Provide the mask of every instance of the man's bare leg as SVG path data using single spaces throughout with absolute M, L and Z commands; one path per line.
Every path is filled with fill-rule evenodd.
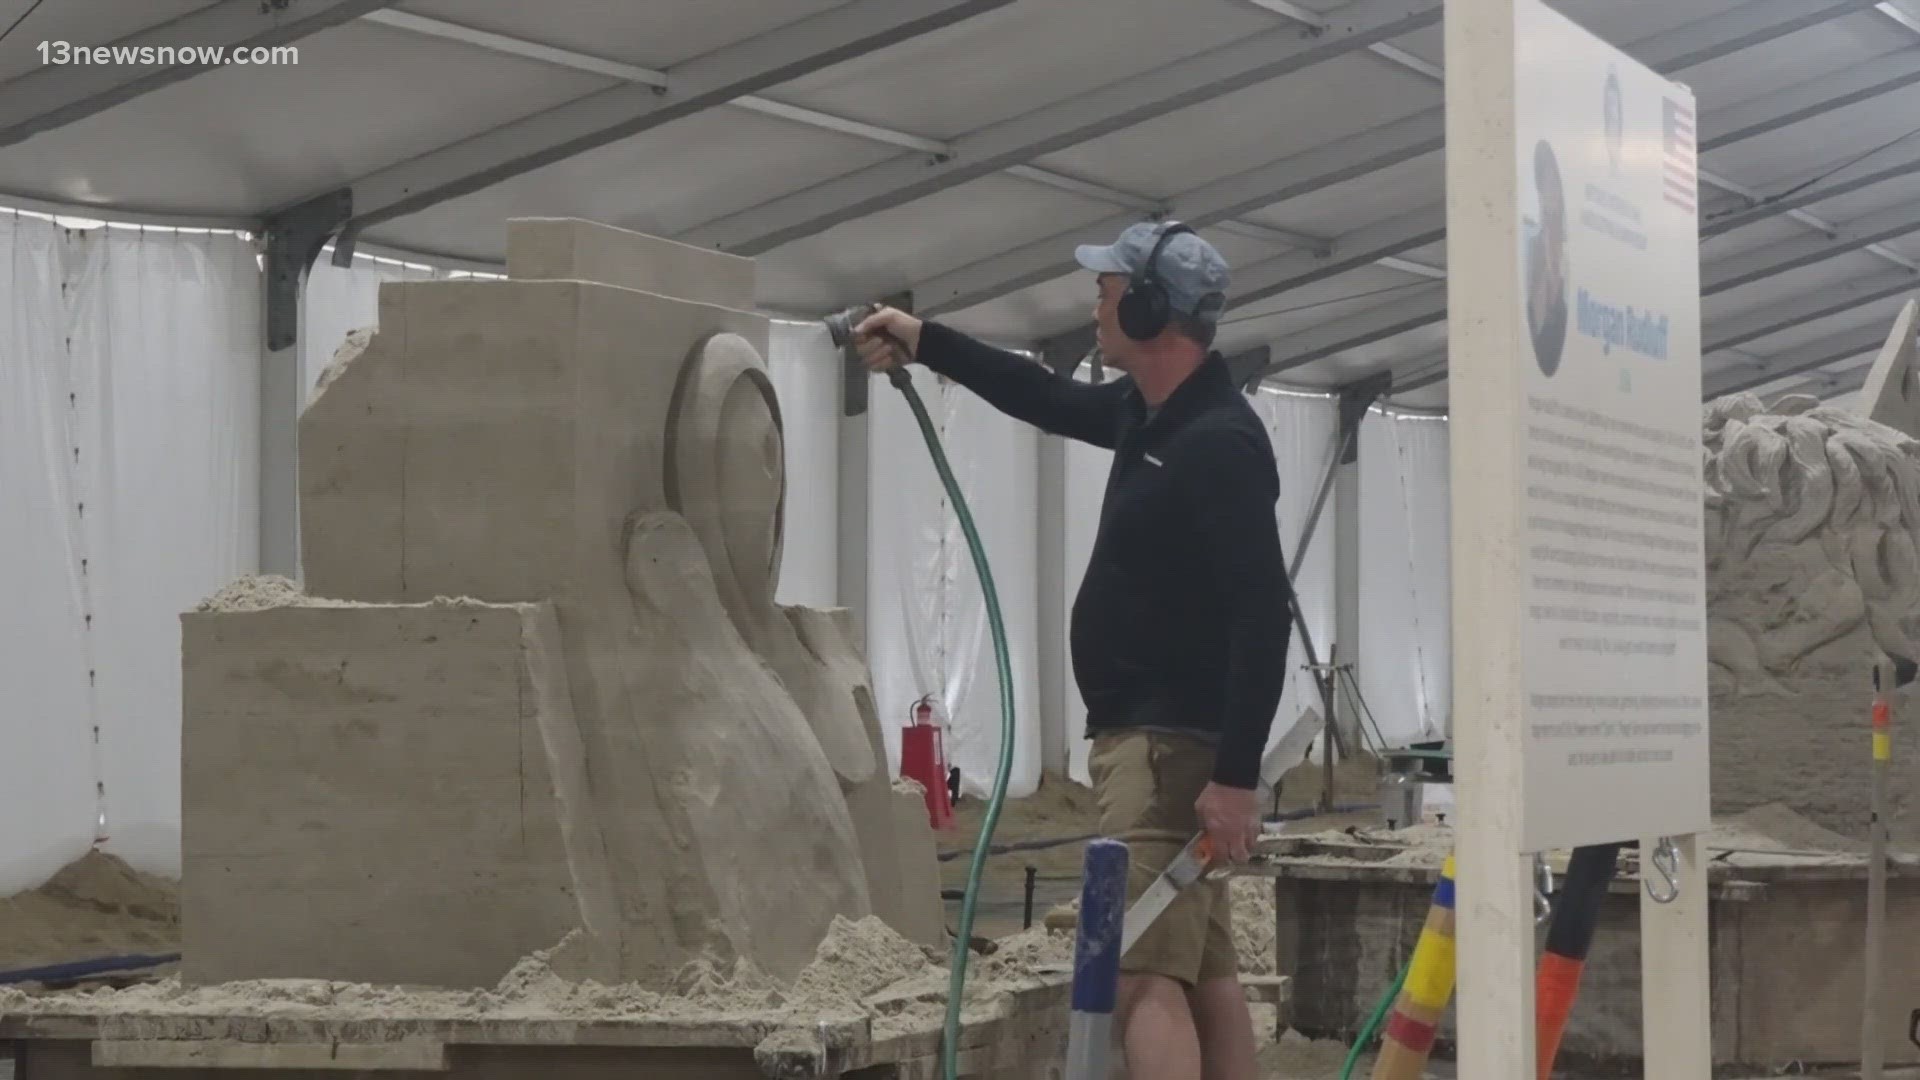
M 1203 1080 L 1256 1080 L 1257 1070 L 1255 1039 L 1251 1017 L 1244 990 L 1237 978 L 1214 978 L 1201 981 L 1190 994 L 1204 1066 Z
M 1122 1027 L 1128 1077 L 1156 1080 L 1203 1080 L 1201 1043 L 1187 992 L 1180 982 L 1163 975 L 1121 975 L 1117 1003 L 1117 1017 Z

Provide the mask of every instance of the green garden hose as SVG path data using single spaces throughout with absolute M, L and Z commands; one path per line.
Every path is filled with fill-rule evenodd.
M 1002 808 L 1012 766 L 1015 723 L 1014 696 L 1009 651 L 1001 614 L 986 555 L 965 500 L 947 460 L 932 421 L 904 366 L 891 367 L 888 379 L 902 392 L 913 412 L 966 537 L 983 592 L 993 638 L 998 674 L 1002 719 L 1000 755 L 992 791 L 974 851 L 962 901 L 959 925 L 953 945 L 950 983 L 942 1047 L 942 1069 L 945 1080 L 958 1080 L 957 1054 L 965 977 L 978 894 L 992 837 Z
M 1396 978 L 1359 1032 L 1344 1063 L 1341 1073 L 1341 1080 L 1350 1080 L 1355 1065 L 1360 1055 L 1376 1033 L 1383 1019 L 1394 1003 L 1404 986 L 1412 966 L 1411 960 L 1400 969 Z

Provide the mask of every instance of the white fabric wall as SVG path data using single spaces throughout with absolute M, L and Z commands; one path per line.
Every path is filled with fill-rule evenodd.
M 868 655 L 891 769 L 898 771 L 900 730 L 915 699 L 934 693 L 952 724 L 947 757 L 961 769 L 964 789 L 984 796 L 990 790 L 1002 748 L 1001 700 L 994 647 L 983 596 L 968 546 L 907 402 L 889 383 L 876 380 L 871 397 Z M 1030 795 L 1038 785 L 1043 747 L 1037 675 L 1037 536 L 1035 512 L 1038 432 L 999 413 L 970 392 L 916 365 L 911 370 L 983 541 L 1008 639 L 1014 686 L 1015 728 L 1010 796 Z
M 1282 544 L 1289 562 L 1294 560 L 1316 494 L 1328 468 L 1338 427 L 1338 404 L 1330 398 L 1262 392 L 1251 400 L 1267 425 L 1282 483 L 1278 511 Z M 1335 523 L 1340 501 L 1337 491 L 1329 490 L 1299 571 L 1293 582 L 1320 661 L 1325 662 L 1336 635 Z M 1290 638 L 1285 687 L 1269 744 L 1283 736 L 1306 709 L 1324 712 L 1316 684 L 1303 667 L 1309 660 L 1296 625 Z
M 36 884 L 95 842 L 151 872 L 178 873 L 179 614 L 256 562 L 261 273 L 252 243 L 229 234 L 127 229 L 69 230 L 27 214 L 0 218 L 0 548 L 0 587 L 13 603 L 0 635 L 0 739 L 0 894 Z M 872 396 L 869 651 L 891 768 L 897 768 L 899 731 L 913 699 L 934 692 L 953 724 L 949 752 L 975 794 L 986 792 L 1000 753 L 1000 704 L 992 640 L 971 556 L 905 401 L 878 379 Z M 1374 412 L 1362 427 L 1362 692 L 1390 742 L 1449 730 L 1446 423 Z M 1037 787 L 1043 746 L 1037 665 L 1036 460 L 1040 434 L 997 413 L 969 392 L 913 369 L 985 542 L 1010 640 L 1017 724 L 1011 794 L 1026 795 Z M 832 605 L 836 601 L 840 363 L 822 328 L 778 322 L 767 359 L 786 414 L 789 512 L 779 600 Z M 308 279 L 302 373 L 310 387 L 348 330 L 375 322 L 380 281 L 457 275 L 383 260 L 338 269 L 322 258 Z M 1263 393 L 1252 400 L 1267 424 L 1282 477 L 1280 528 L 1290 556 L 1326 461 L 1336 408 L 1325 398 Z M 1090 549 L 1110 454 L 1070 442 L 1066 461 L 1066 603 L 1070 606 Z M 1317 643 L 1333 639 L 1332 519 L 1338 508 L 1329 500 L 1296 586 Z M 1296 639 L 1275 735 L 1315 700 Z M 1071 775 L 1087 780 L 1083 708 L 1068 672 L 1065 682 Z
M 839 430 L 843 381 L 841 353 L 835 348 L 824 326 L 780 320 L 771 327 L 768 363 L 783 417 L 787 487 L 783 555 L 775 596 L 779 603 L 831 608 L 838 605 L 839 485 Z
M 1250 399 L 1267 426 L 1280 476 L 1281 494 L 1275 510 L 1287 558 L 1291 561 L 1323 470 L 1337 422 L 1337 409 L 1331 400 L 1318 397 L 1261 393 Z M 1089 558 L 1112 452 L 1071 441 L 1067 450 L 1064 620 L 1068 618 Z M 1336 499 L 1330 495 L 1295 586 L 1301 597 L 1303 613 L 1322 651 L 1331 637 L 1334 623 L 1332 523 Z M 1296 630 L 1290 642 L 1287 679 L 1270 741 L 1279 739 L 1304 707 L 1315 704 L 1318 696 L 1299 668 L 1306 661 Z M 1085 734 L 1086 709 L 1069 670 L 1065 680 L 1069 776 L 1083 783 L 1090 782 Z
M 261 277 L 252 245 L 236 235 L 129 229 L 68 230 L 30 216 L 0 217 L 0 452 L 0 593 L 12 600 L 0 649 L 0 684 L 9 688 L 0 730 L 0 894 L 36 884 L 104 836 L 103 848 L 150 872 L 178 874 L 179 614 L 257 562 L 257 420 Z
M 1448 435 L 1445 420 L 1388 414 L 1375 410 L 1361 423 L 1361 506 L 1360 649 L 1357 671 L 1363 699 L 1390 746 L 1450 733 L 1451 705 Z

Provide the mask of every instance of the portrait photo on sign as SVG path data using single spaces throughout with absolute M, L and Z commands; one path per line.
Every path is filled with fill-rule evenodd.
M 1553 376 L 1560 363 L 1568 327 L 1567 214 L 1564 184 L 1557 156 L 1547 140 L 1536 143 L 1531 174 L 1522 185 L 1526 206 L 1523 213 L 1522 262 L 1526 295 L 1526 319 L 1533 355 L 1543 374 Z

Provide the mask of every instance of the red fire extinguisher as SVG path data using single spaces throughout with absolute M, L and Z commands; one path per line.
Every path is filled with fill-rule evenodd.
M 936 713 L 933 696 L 929 694 L 915 702 L 910 711 L 910 722 L 902 731 L 900 775 L 914 779 L 923 786 L 931 825 L 937 830 L 952 828 L 954 821 L 947 780 L 948 766 L 944 748 L 944 727 Z

